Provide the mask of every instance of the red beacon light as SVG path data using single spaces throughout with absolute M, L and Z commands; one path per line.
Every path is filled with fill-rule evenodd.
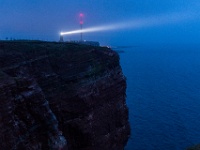
M 83 24 L 83 15 L 84 17 L 83 13 L 81 13 L 79 14 L 80 20 L 80 22 L 78 23 Z

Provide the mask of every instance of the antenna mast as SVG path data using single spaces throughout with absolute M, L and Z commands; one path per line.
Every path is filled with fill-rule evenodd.
M 83 13 L 80 13 L 79 16 L 80 20 L 79 24 L 80 23 L 81 34 L 80 32 L 81 39 L 80 37 L 81 41 L 83 41 L 83 35 L 82 31 L 83 25 L 83 15 L 84 17 Z

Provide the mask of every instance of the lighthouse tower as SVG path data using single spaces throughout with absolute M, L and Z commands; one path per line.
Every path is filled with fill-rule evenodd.
M 64 39 L 62 34 L 60 34 L 60 38 L 59 42 L 64 42 Z

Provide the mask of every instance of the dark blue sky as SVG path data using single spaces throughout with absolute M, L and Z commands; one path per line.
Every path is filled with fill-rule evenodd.
M 84 23 L 83 27 L 86 28 L 102 25 L 108 25 L 118 23 L 129 24 L 138 20 L 143 23 L 141 26 L 136 28 L 126 27 L 114 30 L 89 33 L 85 33 L 83 36 L 85 40 L 95 40 L 104 45 L 133 45 L 155 43 L 162 43 L 167 44 L 176 43 L 180 44 L 185 43 L 192 44 L 200 42 L 200 0 L 121 0 L 100 0 L 96 1 L 92 0 L 55 0 L 57 1 L 49 0 L 0 0 L 0 39 L 10 38 L 23 39 L 59 40 L 59 31 L 67 31 L 79 29 L 79 20 L 78 16 L 80 12 L 84 13 Z M 81 35 L 77 34 L 75 35 L 66 35 L 64 40 L 79 40 Z

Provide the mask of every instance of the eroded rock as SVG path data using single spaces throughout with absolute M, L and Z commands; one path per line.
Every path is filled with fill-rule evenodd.
M 126 81 L 119 64 L 119 56 L 114 52 L 107 48 L 96 47 L 65 43 L 39 42 L 28 41 L 24 42 L 0 42 L 0 65 L 1 69 L 0 90 L 1 99 L 0 116 L 0 137 L 1 141 L 0 146 L 6 149 L 46 149 L 93 150 L 123 150 L 130 134 L 130 128 L 128 120 L 128 110 L 125 102 L 126 98 Z

